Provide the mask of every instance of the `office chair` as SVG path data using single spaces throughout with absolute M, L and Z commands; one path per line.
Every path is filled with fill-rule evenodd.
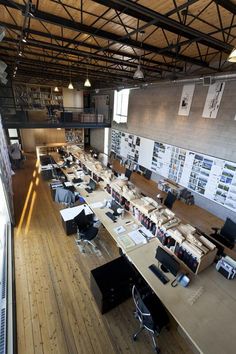
M 174 203 L 177 198 L 173 193 L 169 192 L 168 191 L 166 199 L 164 200 L 164 204 L 167 208 L 172 209 Z
M 212 227 L 212 229 L 215 232 L 209 235 L 212 237 L 227 247 L 231 249 L 234 248 L 236 237 L 236 223 L 234 222 L 229 218 L 227 218 L 222 228 L 221 229 L 214 227 Z
M 146 329 L 151 336 L 154 349 L 156 353 L 160 353 L 160 350 L 156 343 L 155 336 L 159 336 L 162 329 L 164 327 L 169 323 L 169 319 L 166 311 L 164 307 L 161 302 L 155 294 L 151 292 L 146 293 L 144 296 L 141 296 L 135 285 L 134 285 L 132 289 L 132 293 L 133 299 L 135 306 L 135 310 L 134 314 L 136 319 L 138 319 L 140 323 L 140 327 L 138 331 L 133 335 L 133 340 L 136 341 L 137 337 L 143 329 Z
M 77 244 L 82 244 L 82 252 L 85 252 L 85 248 L 87 244 L 91 245 L 94 251 L 97 249 L 96 245 L 92 242 L 98 234 L 100 225 L 96 220 L 95 226 L 93 225 L 93 221 L 92 221 L 88 218 L 83 210 L 81 213 L 74 218 L 74 222 L 76 223 L 77 227 L 77 236 L 78 234 Z
M 67 207 L 72 207 L 74 204 L 76 200 L 76 196 L 75 193 L 68 189 L 64 188 L 56 188 L 55 192 L 55 196 L 54 201 L 61 204 L 65 205 Z

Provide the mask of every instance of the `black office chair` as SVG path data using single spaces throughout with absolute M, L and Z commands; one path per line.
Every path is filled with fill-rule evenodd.
M 217 240 L 218 241 L 225 246 L 231 249 L 234 248 L 236 237 L 236 223 L 234 222 L 229 218 L 227 218 L 222 228 L 221 229 L 214 227 L 211 229 L 215 231 L 210 236 Z
M 174 203 L 177 198 L 176 195 L 172 194 L 174 193 L 168 192 L 167 195 L 166 199 L 164 200 L 164 204 L 167 208 L 172 209 Z
M 86 215 L 83 209 L 82 212 L 74 218 L 74 222 L 76 223 L 77 227 L 77 233 L 78 237 L 76 241 L 78 245 L 82 243 L 82 252 L 85 252 L 85 248 L 87 244 L 91 245 L 94 251 L 98 249 L 97 248 L 96 245 L 92 242 L 98 234 L 99 230 L 99 225 L 94 226 L 93 222 L 90 218 L 86 216 Z
M 166 311 L 164 307 L 159 299 L 155 294 L 151 292 L 146 293 L 142 297 L 134 284 L 132 290 L 132 294 L 134 302 L 136 308 L 134 313 L 136 318 L 140 321 L 140 327 L 138 331 L 133 335 L 134 342 L 143 329 L 146 329 L 151 336 L 154 349 L 156 353 L 160 353 L 160 350 L 156 343 L 155 336 L 159 336 L 160 333 L 163 327 L 167 326 L 169 322 L 169 319 Z

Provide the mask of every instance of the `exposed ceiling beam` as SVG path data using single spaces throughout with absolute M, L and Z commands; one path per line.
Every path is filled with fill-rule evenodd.
M 202 44 L 223 52 L 230 53 L 232 50 L 232 46 L 221 41 L 202 32 L 189 27 L 179 22 L 165 16 L 148 8 L 141 5 L 128 0 L 92 0 L 95 2 L 104 5 L 122 12 L 130 16 L 148 23 L 153 20 L 157 21 L 154 25 L 162 28 L 166 30 L 184 37 L 190 39 L 195 39 Z
M 70 75 L 71 74 L 73 79 L 73 75 L 74 73 L 75 77 L 79 75 L 86 75 L 86 72 L 87 68 L 85 67 L 81 68 L 80 66 L 72 68 L 70 66 L 61 64 L 58 65 L 54 63 L 50 63 L 50 62 L 31 59 L 24 58 L 23 60 L 21 57 L 20 61 L 21 65 L 20 65 L 18 70 L 22 70 L 21 69 L 22 66 L 27 65 L 31 66 L 32 69 L 36 66 L 40 67 L 44 70 L 52 70 L 55 72 L 60 72 L 63 76 L 68 78 L 69 81 Z M 131 72 L 122 72 L 116 73 L 109 71 L 106 70 L 106 67 L 102 67 L 104 71 L 97 71 L 99 70 L 89 68 L 89 71 L 90 75 L 94 75 L 98 77 L 103 77 L 105 76 L 114 79 L 114 78 L 120 81 L 123 79 L 132 79 L 133 81 L 133 73 Z M 4 54 L 0 56 L 6 61 L 10 62 L 14 62 L 20 59 L 15 56 Z
M 113 33 L 94 27 L 90 26 L 67 19 L 56 15 L 41 11 L 35 9 L 34 14 L 34 19 L 41 20 L 61 27 L 65 27 L 77 32 L 84 33 L 99 37 L 105 39 L 124 44 L 128 46 L 140 49 L 140 42 L 134 40 L 130 38 L 123 38 L 117 34 Z M 175 51 L 174 52 L 167 49 L 164 54 L 164 55 L 173 59 L 193 64 L 194 65 L 205 67 L 209 67 L 207 62 L 196 59 L 180 54 Z M 25 6 L 8 0 L 0 0 L 0 4 L 19 10 L 20 8 L 23 14 L 25 10 Z M 161 48 L 154 46 L 143 42 L 142 49 L 146 51 L 151 52 L 158 54 Z M 197 31 L 198 37 L 201 32 Z M 229 45 L 230 49 L 229 52 L 233 49 Z M 181 25 L 177 22 L 176 23 L 178 26 Z M 131 4 L 137 5 L 132 2 Z M 219 40 L 218 42 L 222 44 Z
M 58 61 L 67 63 L 67 69 L 69 70 L 70 67 L 71 73 L 73 73 L 73 70 L 77 70 L 77 66 L 79 65 L 79 67 L 84 69 L 84 73 L 86 73 L 87 67 L 94 67 L 99 68 L 109 71 L 113 72 L 114 71 L 120 72 L 122 74 L 127 72 L 128 74 L 132 71 L 127 70 L 123 68 L 112 65 L 113 66 L 105 66 L 90 62 L 87 66 L 84 62 L 84 66 L 81 66 L 81 63 L 77 60 L 73 60 L 69 58 L 63 57 L 56 57 L 52 55 L 46 54 L 42 52 L 36 52 L 32 51 L 24 50 L 24 54 L 37 57 L 36 61 L 40 56 L 40 58 L 55 59 L 55 57 Z M 15 53 L 15 49 L 11 47 L 7 47 L 3 45 L 0 42 L 0 50 L 2 49 L 3 50 L 11 53 Z M 29 59 L 23 55 L 23 56 L 17 58 L 18 63 L 24 62 Z M 45 64 L 51 64 L 49 61 L 45 61 Z M 68 64 L 72 64 L 69 68 Z M 59 63 L 58 63 L 59 66 L 63 64 Z M 1 54 L 1 56 L 5 55 L 7 54 Z M 152 71 L 157 73 L 156 69 L 155 71 Z M 36 59 L 31 59 L 34 60 Z
M 88 58 L 88 53 L 80 50 L 78 50 L 71 48 L 65 48 L 61 46 L 54 44 L 46 42 L 39 41 L 31 39 L 27 39 L 27 46 L 28 46 L 41 49 L 50 50 L 61 53 L 63 49 L 63 53 L 79 56 L 84 58 Z M 112 58 L 109 57 L 96 54 L 90 53 L 90 57 L 96 60 L 102 61 L 103 62 L 110 63 L 126 67 L 129 67 L 136 68 L 138 64 L 127 61 L 123 61 L 118 59 Z M 143 65 L 142 67 L 147 71 L 161 73 L 161 71 L 159 67 L 155 67 L 147 66 Z M 6 43 L 12 43 L 14 44 L 18 43 L 17 39 L 6 37 L 4 39 L 5 44 Z M 20 56 L 19 58 L 19 62 L 21 60 Z M 60 60 L 59 56 L 57 59 Z M 40 53 L 37 54 L 40 56 Z M 78 60 L 78 64 L 80 63 Z
M 236 5 L 231 2 L 232 1 L 226 0 L 214 0 L 215 4 L 216 3 L 230 12 L 236 15 Z
M 25 33 L 26 33 L 43 37 L 61 41 L 61 42 L 65 43 L 72 44 L 79 47 L 83 46 L 92 49 L 99 51 L 101 48 L 93 44 L 80 41 L 78 41 L 68 38 L 62 37 L 58 35 L 47 33 L 49 32 L 44 32 L 28 28 L 29 29 L 25 29 Z M 175 66 L 167 63 L 149 59 L 143 56 L 142 61 L 142 62 L 158 65 L 160 70 L 167 71 L 174 69 L 182 71 L 182 67 L 178 66 L 179 65 Z M 111 49 L 108 49 L 103 52 L 105 52 L 113 55 L 117 55 L 136 60 L 140 58 L 130 53 L 120 51 L 116 51 Z M 16 31 L 20 31 L 22 29 L 19 26 L 1 21 L 0 20 L 0 25 L 5 27 L 6 28 L 11 29 Z M 89 52 L 88 55 L 90 54 Z

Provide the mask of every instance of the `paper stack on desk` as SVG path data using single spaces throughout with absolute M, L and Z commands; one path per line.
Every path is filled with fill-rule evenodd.
M 117 226 L 119 227 L 115 227 L 114 230 L 117 234 L 120 234 L 126 231 L 126 229 L 122 226 Z
M 128 232 L 129 237 L 133 240 L 135 244 L 143 244 L 147 243 L 147 242 L 146 238 L 137 230 L 135 230 L 133 231 L 129 233 Z
M 136 246 L 135 245 L 135 244 L 131 238 L 127 235 L 122 235 L 118 236 L 118 242 L 120 245 L 122 247 L 126 249 L 130 247 Z

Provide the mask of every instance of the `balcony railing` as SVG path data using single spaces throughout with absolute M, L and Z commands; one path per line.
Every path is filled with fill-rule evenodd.
M 103 113 L 99 113 L 93 108 L 62 107 L 58 106 L 49 106 L 44 109 L 24 110 L 26 109 L 16 109 L 12 107 L 5 108 L 1 113 L 4 126 L 8 128 L 13 128 L 15 127 L 20 128 L 35 127 L 35 128 L 48 127 L 109 127 L 111 123 L 110 116 L 109 112 Z

